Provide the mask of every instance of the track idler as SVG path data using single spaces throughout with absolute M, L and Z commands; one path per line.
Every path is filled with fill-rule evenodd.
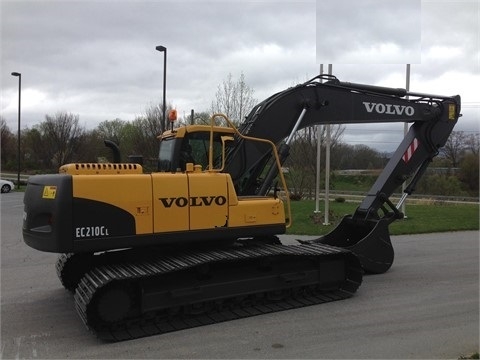
M 346 215 L 334 230 L 327 234 L 317 239 L 310 241 L 314 243 L 321 243 L 343 248 L 350 250 L 358 257 L 363 268 L 366 272 L 373 273 L 384 273 L 391 267 L 394 257 L 394 251 L 391 242 L 388 227 L 393 219 L 387 218 L 376 220 L 354 220 L 351 215 Z

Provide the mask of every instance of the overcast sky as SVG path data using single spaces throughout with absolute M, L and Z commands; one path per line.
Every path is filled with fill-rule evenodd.
M 180 116 L 191 114 L 189 110 L 208 111 L 218 86 L 230 73 L 236 78 L 243 72 L 258 101 L 319 74 L 319 63 L 333 63 L 333 74 L 343 81 L 405 88 L 405 63 L 411 63 L 410 91 L 447 95 L 461 94 L 463 108 L 457 129 L 470 132 L 479 131 L 480 113 L 480 8 L 478 0 L 401 0 L 249 1 L 179 1 L 143 0 L 119 1 L 97 0 L 84 1 L 0 0 L 1 22 L 1 112 L 12 132 L 17 132 L 18 78 L 9 75 L 14 71 L 22 73 L 22 128 L 32 127 L 45 119 L 45 115 L 63 111 L 79 115 L 81 124 L 92 129 L 102 121 L 115 119 L 132 120 L 143 113 L 148 105 L 162 102 L 163 70 L 163 54 L 154 50 L 157 45 L 167 46 L 167 102 L 177 108 Z M 383 125 L 371 126 L 348 125 L 343 141 L 352 144 L 363 143 L 381 150 L 393 150 L 403 137 L 403 124 Z

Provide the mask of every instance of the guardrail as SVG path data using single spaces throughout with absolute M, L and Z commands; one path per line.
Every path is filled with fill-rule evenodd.
M 17 184 L 18 175 L 15 173 L 16 174 L 10 173 L 6 173 L 2 172 L 1 174 L 0 172 L 0 178 L 6 180 L 13 181 L 16 186 Z M 22 185 L 26 185 L 29 177 L 31 175 L 20 174 L 20 184 Z
M 436 195 L 428 194 L 413 194 L 407 197 L 407 201 L 413 201 L 417 202 L 424 201 L 450 202 L 461 203 L 465 203 L 480 204 L 480 200 L 479 197 L 453 196 Z M 330 200 L 334 200 L 339 197 L 343 197 L 347 200 L 358 200 L 359 202 L 368 194 L 362 191 L 346 190 L 329 190 L 329 196 Z M 304 199 L 313 200 L 315 199 L 314 191 L 304 191 L 303 194 L 308 194 L 303 196 Z M 391 195 L 391 200 L 400 199 L 402 195 L 401 193 L 395 193 Z M 322 200 L 324 197 L 324 192 L 321 192 L 319 196 Z

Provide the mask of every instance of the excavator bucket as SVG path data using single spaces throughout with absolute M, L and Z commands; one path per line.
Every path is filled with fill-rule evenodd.
M 369 273 L 384 273 L 391 267 L 394 257 L 394 251 L 391 242 L 388 227 L 392 220 L 387 218 L 376 220 L 354 220 L 351 215 L 347 215 L 341 221 L 336 228 L 329 233 L 311 242 L 320 243 L 347 249 L 353 252 L 359 259 L 364 270 Z

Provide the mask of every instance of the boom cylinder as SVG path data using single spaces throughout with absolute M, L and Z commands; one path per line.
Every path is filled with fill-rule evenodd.
M 290 149 L 290 144 L 298 128 L 299 127 L 304 116 L 307 111 L 307 107 L 304 107 L 297 120 L 290 134 L 285 143 L 280 145 L 278 151 L 280 162 L 282 164 L 288 158 Z M 269 190 L 274 179 L 278 173 L 278 169 L 273 162 L 264 180 L 260 189 L 257 194 L 260 195 L 265 195 Z

